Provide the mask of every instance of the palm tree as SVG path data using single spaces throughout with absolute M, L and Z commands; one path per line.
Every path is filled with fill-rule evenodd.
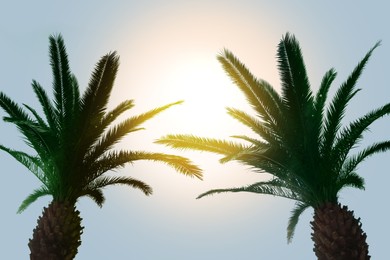
M 43 212 L 28 244 L 31 251 L 30 259 L 73 259 L 81 242 L 80 237 L 82 233 L 81 219 L 75 205 L 78 199 L 83 196 L 91 197 L 100 207 L 104 202 L 103 188 L 112 185 L 120 184 L 139 189 L 148 196 L 152 193 L 151 187 L 142 181 L 124 176 L 111 176 L 106 172 L 123 167 L 126 163 L 141 160 L 161 161 L 175 168 L 178 172 L 201 179 L 201 171 L 186 158 L 174 155 L 142 151 L 114 150 L 114 145 L 120 141 L 125 135 L 142 129 L 141 124 L 168 108 L 181 102 L 172 103 L 129 118 L 113 126 L 115 120 L 134 105 L 133 100 L 126 100 L 111 110 L 107 110 L 107 105 L 119 65 L 119 58 L 115 51 L 103 56 L 97 64 L 84 94 L 80 96 L 77 80 L 70 70 L 64 42 L 62 36 L 50 36 L 50 57 L 53 76 L 53 87 L 54 97 L 52 102 L 42 86 L 35 81 L 31 84 L 43 110 L 45 117 L 41 117 L 37 111 L 28 105 L 20 106 L 0 91 L 0 105 L 8 115 L 4 120 L 14 124 L 23 135 L 26 142 L 37 153 L 33 155 L 0 145 L 0 149 L 8 153 L 27 168 L 42 182 L 42 186 L 32 192 L 20 205 L 18 212 L 25 210 L 32 202 L 44 195 L 51 195 L 53 200 Z
M 189 149 L 205 151 L 223 155 L 222 163 L 234 160 L 251 167 L 256 172 L 270 173 L 271 179 L 243 187 L 211 190 L 202 194 L 198 198 L 217 193 L 230 192 L 250 192 L 277 196 L 295 200 L 296 205 L 289 220 L 287 231 L 288 243 L 292 239 L 299 216 L 309 207 L 314 208 L 314 219 L 311 223 L 313 232 L 314 250 L 318 259 L 369 259 L 365 233 L 361 229 L 360 219 L 355 218 L 353 212 L 338 202 L 338 194 L 345 187 L 364 189 L 364 179 L 356 173 L 357 166 L 369 156 L 390 149 L 390 141 L 377 142 L 354 154 L 350 154 L 362 138 L 362 135 L 374 121 L 390 113 L 390 103 L 370 112 L 343 128 L 341 124 L 348 103 L 358 91 L 356 84 L 373 50 L 378 46 L 379 42 L 368 52 L 346 80 L 338 89 L 330 104 L 326 105 L 327 96 L 332 82 L 336 76 L 335 70 L 331 69 L 324 75 L 318 93 L 314 95 L 310 87 L 299 43 L 294 36 L 287 33 L 278 44 L 277 55 L 282 87 L 280 95 L 267 81 L 255 78 L 244 65 L 227 49 L 217 58 L 229 76 L 244 94 L 255 112 L 255 116 L 234 108 L 227 108 L 228 114 L 252 130 L 259 138 L 241 134 L 233 137 L 242 142 L 177 134 L 164 136 L 155 142 L 179 149 Z

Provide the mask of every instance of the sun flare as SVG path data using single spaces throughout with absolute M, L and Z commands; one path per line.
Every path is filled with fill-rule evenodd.
M 192 57 L 184 62 L 175 64 L 167 76 L 168 78 L 167 95 L 173 95 L 179 97 L 185 101 L 183 105 L 177 113 L 178 121 L 175 128 L 182 131 L 189 131 L 199 135 L 218 136 L 225 135 L 234 132 L 228 129 L 236 124 L 232 124 L 233 119 L 228 116 L 225 109 L 228 106 L 233 106 L 243 102 L 244 98 L 232 84 L 219 65 L 214 57 Z
M 231 187 L 249 184 L 269 177 L 252 173 L 250 169 L 235 162 L 220 165 L 218 155 L 191 151 L 178 151 L 152 142 L 168 134 L 192 134 L 198 136 L 233 140 L 232 135 L 254 135 L 249 129 L 228 115 L 225 108 L 232 107 L 253 113 L 244 95 L 228 76 L 218 61 L 217 56 L 225 47 L 233 51 L 242 50 L 237 53 L 254 73 L 259 72 L 267 79 L 274 78 L 277 73 L 273 65 L 274 46 L 270 43 L 273 36 L 262 34 L 256 36 L 241 28 L 249 28 L 253 26 L 244 19 L 239 21 L 228 19 L 229 14 L 235 14 L 234 10 L 227 10 L 227 12 L 219 17 L 220 23 L 214 23 L 216 18 L 213 12 L 202 14 L 202 21 L 192 12 L 187 14 L 177 13 L 166 15 L 154 16 L 137 35 L 127 39 L 134 48 L 129 49 L 127 43 L 117 50 L 121 56 L 121 66 L 116 84 L 118 86 L 111 100 L 119 102 L 125 98 L 134 99 L 136 104 L 131 113 L 136 114 L 145 112 L 152 108 L 180 100 L 185 101 L 181 104 L 170 108 L 144 124 L 145 130 L 133 133 L 120 144 L 121 148 L 129 147 L 136 150 L 148 150 L 180 155 L 187 157 L 204 170 L 204 181 L 197 181 L 175 173 L 173 169 L 157 163 L 149 162 L 138 162 L 125 168 L 133 177 L 141 179 L 152 186 L 161 205 L 173 210 L 178 205 L 186 212 L 195 212 L 187 206 L 189 200 L 194 200 L 200 193 L 213 188 Z M 213 208 L 217 202 L 205 199 L 199 202 L 202 208 Z M 254 55 L 251 50 L 259 48 L 271 50 L 260 56 Z M 233 211 L 233 204 L 220 209 L 220 213 Z M 253 41 L 242 42 L 244 38 L 252 38 Z M 187 17 L 182 21 L 176 16 Z M 232 33 L 238 37 L 231 38 Z M 230 31 L 222 30 L 231 27 Z M 183 23 L 175 23 L 179 19 Z M 226 202 L 222 195 L 221 200 Z

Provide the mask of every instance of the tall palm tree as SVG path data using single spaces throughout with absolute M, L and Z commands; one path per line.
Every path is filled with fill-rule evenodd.
M 26 142 L 37 153 L 33 155 L 0 145 L 0 149 L 8 153 L 27 168 L 42 182 L 42 186 L 31 193 L 22 203 L 17 212 L 21 212 L 42 195 L 51 195 L 53 199 L 41 216 L 29 242 L 30 254 L 31 259 L 73 259 L 81 242 L 80 237 L 82 233 L 81 219 L 75 205 L 78 199 L 83 196 L 91 197 L 99 206 L 103 205 L 105 198 L 102 191 L 104 187 L 119 184 L 126 185 L 140 190 L 148 196 L 152 193 L 151 187 L 142 181 L 126 176 L 111 176 L 106 172 L 123 167 L 126 163 L 141 160 L 161 161 L 175 168 L 178 172 L 201 179 L 201 171 L 186 158 L 174 155 L 141 151 L 114 150 L 114 145 L 120 141 L 125 135 L 142 129 L 141 124 L 168 108 L 181 102 L 172 103 L 129 118 L 114 125 L 114 121 L 126 111 L 133 107 L 133 100 L 126 100 L 111 110 L 107 110 L 107 105 L 119 65 L 119 56 L 114 52 L 104 55 L 97 64 L 84 94 L 80 96 L 77 80 L 70 70 L 63 37 L 59 36 L 50 36 L 50 58 L 53 76 L 53 87 L 54 97 L 52 102 L 39 82 L 33 81 L 32 86 L 44 113 L 44 118 L 34 109 L 28 105 L 20 106 L 0 91 L 0 105 L 8 115 L 3 120 L 14 124 L 23 135 Z
M 242 142 L 177 134 L 160 138 L 157 142 L 175 148 L 201 150 L 223 155 L 222 163 L 234 160 L 251 167 L 256 172 L 267 172 L 273 177 L 269 180 L 258 182 L 245 187 L 211 190 L 202 194 L 198 198 L 217 193 L 230 192 L 250 192 L 277 196 L 295 200 L 296 205 L 289 220 L 287 231 L 287 238 L 290 243 L 300 214 L 310 207 L 314 208 L 314 219 L 311 223 L 313 232 L 314 250 L 319 259 L 369 259 L 365 233 L 361 229 L 360 219 L 355 218 L 353 212 L 338 202 L 338 194 L 345 187 L 364 189 L 364 179 L 356 173 L 357 166 L 367 157 L 390 149 L 390 141 L 377 142 L 355 154 L 350 154 L 361 139 L 362 135 L 374 121 L 390 113 L 390 103 L 370 112 L 343 128 L 341 124 L 347 104 L 358 91 L 356 84 L 373 50 L 378 46 L 379 42 L 370 50 L 356 67 L 345 82 L 340 86 L 330 103 L 326 105 L 327 95 L 332 82 L 336 76 L 335 70 L 331 69 L 324 75 L 318 92 L 314 95 L 310 87 L 299 43 L 294 36 L 287 33 L 278 44 L 277 55 L 282 87 L 280 95 L 267 81 L 255 78 L 244 65 L 227 49 L 217 58 L 229 76 L 244 94 L 255 112 L 255 116 L 234 108 L 227 108 L 228 114 L 252 130 L 258 137 L 243 135 L 232 136 Z

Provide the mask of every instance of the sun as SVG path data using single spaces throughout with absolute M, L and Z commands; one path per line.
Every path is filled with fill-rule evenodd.
M 225 166 L 220 164 L 218 155 L 202 153 L 194 151 L 178 151 L 152 142 L 157 139 L 168 134 L 192 134 L 197 136 L 233 140 L 232 135 L 253 135 L 250 129 L 234 119 L 227 114 L 226 107 L 232 107 L 244 110 L 249 112 L 250 108 L 243 94 L 227 75 L 216 58 L 217 54 L 209 51 L 196 52 L 179 53 L 175 56 L 171 55 L 169 60 L 161 58 L 156 60 L 153 66 L 160 68 L 159 72 L 150 77 L 145 74 L 143 80 L 149 83 L 144 87 L 137 90 L 135 99 L 137 111 L 143 112 L 155 107 L 179 100 L 184 100 L 182 104 L 172 107 L 144 124 L 146 130 L 133 133 L 121 144 L 123 148 L 130 147 L 137 149 L 153 151 L 160 151 L 172 154 L 178 154 L 189 158 L 204 169 L 208 182 L 203 185 L 197 185 L 198 193 L 212 187 L 210 184 L 225 186 L 246 185 L 251 177 L 246 175 L 249 171 L 244 167 L 233 162 Z M 150 162 L 139 164 L 140 166 L 133 165 L 142 172 L 157 172 L 163 169 Z M 168 185 L 168 182 L 164 181 L 167 175 L 154 174 L 147 177 L 150 182 L 157 182 L 159 186 Z M 174 183 L 190 185 L 193 180 L 176 174 L 167 178 L 171 180 L 175 179 Z M 197 189 L 195 185 L 190 196 L 194 196 L 193 191 Z M 240 173 L 246 174 L 244 179 Z M 165 166 L 164 171 L 169 170 Z M 141 179 L 145 178 L 144 174 Z
M 223 70 L 214 55 L 193 54 L 188 56 L 183 60 L 179 60 L 171 65 L 171 68 L 165 77 L 167 77 L 165 94 L 167 99 L 172 99 L 173 96 L 185 101 L 178 111 L 176 111 L 178 121 L 175 124 L 177 130 L 188 132 L 192 132 L 200 135 L 217 136 L 221 136 L 221 132 L 231 132 L 230 128 L 238 122 L 233 123 L 233 119 L 228 116 L 226 112 L 226 107 L 231 106 L 239 106 L 243 105 L 244 97 L 232 83 Z
M 251 173 L 249 169 L 235 161 L 221 166 L 218 155 L 193 151 L 178 151 L 153 142 L 168 134 L 192 134 L 198 136 L 233 140 L 232 135 L 253 135 L 250 129 L 234 119 L 227 114 L 226 107 L 232 107 L 253 113 L 244 95 L 225 72 L 217 59 L 217 55 L 226 47 L 238 56 L 255 74 L 259 71 L 267 78 L 274 64 L 269 62 L 269 54 L 274 61 L 273 50 L 261 56 L 254 55 L 254 50 L 260 48 L 271 50 L 268 37 L 247 35 L 250 30 L 241 30 L 253 26 L 244 19 L 235 20 L 228 18 L 230 11 L 220 17 L 219 23 L 215 23 L 214 13 L 203 14 L 201 24 L 194 13 L 171 13 L 167 15 L 153 16 L 149 23 L 141 26 L 117 51 L 121 56 L 121 65 L 111 100 L 113 104 L 128 99 L 135 99 L 135 107 L 131 109 L 130 114 L 138 114 L 175 101 L 184 100 L 182 104 L 170 108 L 144 124 L 145 130 L 132 133 L 118 145 L 123 149 L 140 150 L 175 154 L 187 157 L 204 170 L 204 181 L 198 181 L 179 174 L 167 166 L 152 162 L 137 162 L 123 169 L 133 177 L 140 179 L 151 185 L 155 191 L 160 204 L 173 208 L 180 204 L 180 208 L 186 208 L 187 202 L 203 192 L 212 188 L 242 186 L 261 180 L 261 176 Z M 245 38 L 254 40 L 242 42 Z M 178 19 L 178 15 L 187 19 Z M 238 35 L 231 39 L 230 35 Z M 227 32 L 224 28 L 231 28 Z
M 251 71 L 261 70 L 262 75 L 266 75 L 270 68 L 274 68 L 273 64 L 258 64 L 268 60 L 269 54 L 274 61 L 273 52 L 268 51 L 260 56 L 253 55 L 253 50 L 258 48 L 271 50 L 270 44 L 271 35 L 265 34 L 253 35 L 249 29 L 255 26 L 248 17 L 242 17 L 238 15 L 235 8 L 225 6 L 222 13 L 219 5 L 214 6 L 220 11 L 198 9 L 196 4 L 189 12 L 183 12 L 172 6 L 162 9 L 151 10 L 146 16 L 148 22 L 138 24 L 131 36 L 123 42 L 118 51 L 121 56 L 121 68 L 117 83 L 116 98 L 119 103 L 125 95 L 135 99 L 136 103 L 134 110 L 142 112 L 150 108 L 184 99 L 182 106 L 174 107 L 149 123 L 164 135 L 173 132 L 225 138 L 235 134 L 245 134 L 241 129 L 246 129 L 226 113 L 226 107 L 233 107 L 245 110 L 250 109 L 243 94 L 231 81 L 217 60 L 217 56 L 225 47 L 237 54 L 249 67 Z M 245 42 L 241 39 L 252 39 Z

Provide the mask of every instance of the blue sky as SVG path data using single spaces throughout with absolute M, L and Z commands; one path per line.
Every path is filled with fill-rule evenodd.
M 286 235 L 287 222 L 294 202 L 279 198 L 249 194 L 225 194 L 194 200 L 198 194 L 212 188 L 239 186 L 252 183 L 267 177 L 234 163 L 219 165 L 218 156 L 202 153 L 173 151 L 152 142 L 167 133 L 191 133 L 199 135 L 224 138 L 247 131 L 226 115 L 225 106 L 249 109 L 244 97 L 225 75 L 215 57 L 224 48 L 230 49 L 259 77 L 278 87 L 279 82 L 275 56 L 277 43 L 285 32 L 294 33 L 300 42 L 312 87 L 316 90 L 324 73 L 333 66 L 338 73 L 333 90 L 344 81 L 357 63 L 379 39 L 383 43 L 374 53 L 359 82 L 360 91 L 348 108 L 345 123 L 390 101 L 387 62 L 390 58 L 390 38 L 388 8 L 386 1 L 328 1 L 321 3 L 305 1 L 201 1 L 155 1 L 65 1 L 67 3 L 14 1 L 3 5 L 0 11 L 0 49 L 2 53 L 0 61 L 0 89 L 19 103 L 26 103 L 38 108 L 31 86 L 32 79 L 38 80 L 50 93 L 52 80 L 48 56 L 48 38 L 50 34 L 62 33 L 66 43 L 71 66 L 83 90 L 98 59 L 109 51 L 116 50 L 121 57 L 121 65 L 110 103 L 114 105 L 125 99 L 135 99 L 136 106 L 127 115 L 133 115 L 164 104 L 184 99 L 184 104 L 174 107 L 145 124 L 146 130 L 129 136 L 118 146 L 122 148 L 158 151 L 186 155 L 204 169 L 204 180 L 200 181 L 180 175 L 167 166 L 151 162 L 142 162 L 127 166 L 119 172 L 144 180 L 154 188 L 154 194 L 149 198 L 140 192 L 123 187 L 106 188 L 107 202 L 101 209 L 87 198 L 82 198 L 77 205 L 85 227 L 77 259 L 313 259 L 310 223 L 313 211 L 308 209 L 302 216 L 291 244 L 287 244 Z M 0 259 L 27 259 L 29 253 L 27 244 L 42 208 L 48 204 L 50 197 L 40 199 L 21 214 L 15 214 L 20 202 L 39 185 L 34 176 L 6 154 L 0 153 L 2 187 L 0 191 L 1 215 Z M 388 212 L 386 191 L 390 180 L 387 164 L 390 154 L 382 154 L 368 160 L 361 165 L 359 172 L 366 180 L 366 191 L 347 189 L 341 193 L 340 202 L 349 206 L 361 220 L 367 233 L 370 252 L 374 259 L 383 259 L 387 256 Z M 28 150 L 15 128 L 7 123 L 0 122 L 0 143 L 7 146 Z M 390 121 L 387 116 L 372 126 L 361 146 L 389 138 Z

